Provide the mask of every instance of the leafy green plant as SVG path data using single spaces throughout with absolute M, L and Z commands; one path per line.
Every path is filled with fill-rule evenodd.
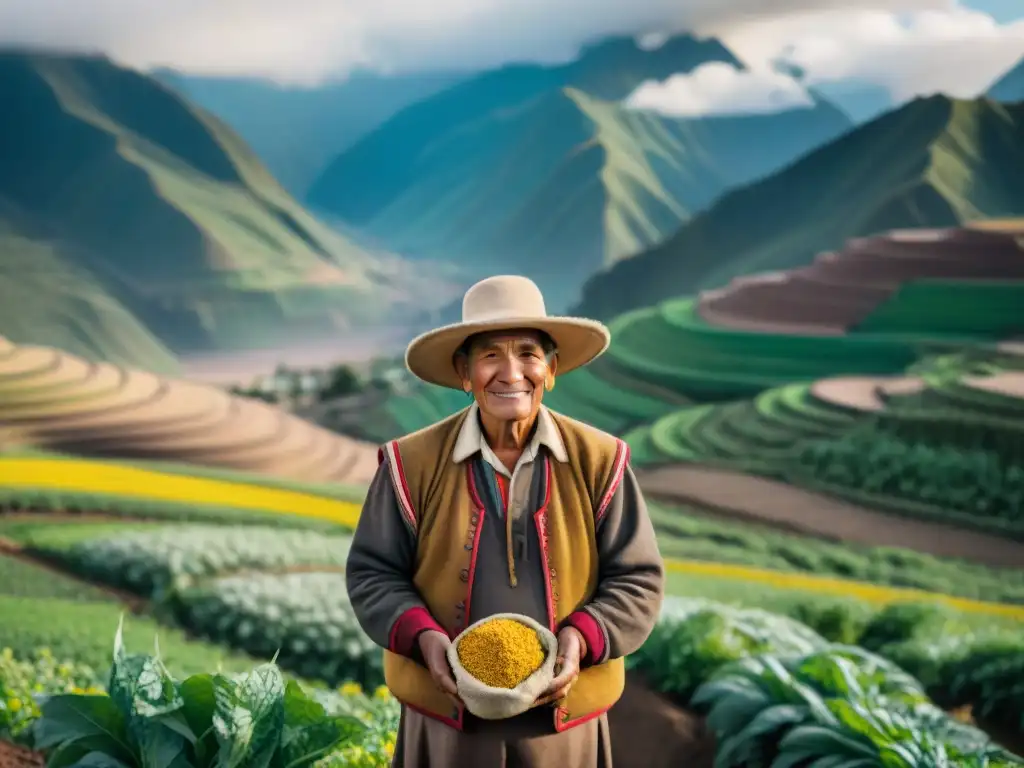
M 301 572 L 286 574 L 258 574 L 216 579 L 195 588 L 184 590 L 176 595 L 176 615 L 180 623 L 198 634 L 239 649 L 258 657 L 267 658 L 279 651 L 278 661 L 282 667 L 307 678 L 322 680 L 334 686 L 351 679 L 369 687 L 383 682 L 381 652 L 360 628 L 348 602 L 344 573 Z
M 817 765 L 833 768 L 909 768 L 1014 765 L 1014 757 L 995 745 L 980 730 L 953 720 L 931 704 L 919 683 L 890 662 L 860 648 L 838 646 L 803 656 L 785 657 L 766 655 L 741 660 L 725 667 L 697 691 L 691 704 L 707 711 L 707 723 L 717 738 L 716 768 L 792 768 Z
M 938 637 L 947 634 L 954 634 L 952 623 L 951 613 L 943 607 L 934 603 L 920 603 L 909 602 L 888 604 L 870 619 L 857 640 L 857 644 L 871 651 L 879 651 L 888 644 L 903 642 L 924 636 Z
M 194 675 L 180 682 L 173 679 L 160 660 L 158 650 L 154 655 L 128 654 L 124 649 L 120 625 L 116 634 L 108 694 L 66 694 L 51 696 L 41 702 L 41 716 L 33 727 L 33 747 L 49 752 L 49 768 L 74 765 L 111 766 L 118 768 L 298 768 L 311 765 L 328 754 L 358 739 L 367 727 L 357 718 L 349 715 L 331 715 L 295 682 L 286 682 L 273 661 L 233 678 L 219 673 Z
M 718 669 L 729 662 L 759 653 L 776 652 L 785 654 L 804 653 L 827 646 L 826 641 L 809 628 L 787 617 L 754 609 L 744 609 L 697 599 L 666 598 L 659 622 L 642 648 L 630 657 L 631 666 L 641 672 L 659 689 L 685 700 Z
M 831 642 L 846 644 L 854 644 L 869 621 L 869 608 L 863 604 L 848 602 L 829 602 L 805 600 L 796 602 L 788 607 L 787 614 L 811 628 Z

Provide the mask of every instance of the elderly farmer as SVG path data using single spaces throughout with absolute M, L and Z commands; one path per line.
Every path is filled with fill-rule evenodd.
M 426 333 L 411 342 L 405 358 L 410 371 L 426 382 L 463 390 L 473 399 L 467 408 L 438 423 L 387 444 L 380 452 L 380 466 L 368 493 L 349 554 L 346 579 L 352 606 L 364 630 L 383 648 L 386 684 L 403 706 L 394 766 L 445 768 L 522 766 L 526 768 L 598 768 L 612 765 L 607 713 L 624 688 L 624 658 L 642 644 L 654 626 L 662 599 L 663 567 L 644 501 L 628 463 L 629 453 L 624 441 L 542 407 L 543 394 L 555 386 L 555 375 L 586 365 L 608 348 L 609 332 L 602 324 L 590 320 L 547 316 L 539 289 L 527 278 L 500 275 L 471 286 L 463 300 L 463 322 Z M 451 639 L 473 621 L 501 612 L 522 613 L 549 625 L 558 636 L 557 678 L 527 713 L 491 722 L 473 717 L 461 704 L 446 654 Z

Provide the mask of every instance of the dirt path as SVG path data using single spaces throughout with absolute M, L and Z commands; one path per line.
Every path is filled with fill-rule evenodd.
M 639 675 L 630 671 L 622 698 L 609 712 L 614 768 L 712 768 L 714 761 L 714 739 L 706 730 L 702 718 L 678 706 L 669 699 L 651 689 Z
M 726 516 L 770 525 L 800 533 L 843 542 L 904 548 L 943 557 L 953 557 L 980 563 L 993 567 L 1024 568 L 1024 544 L 992 535 L 866 509 L 834 498 L 764 478 L 729 471 L 683 465 L 637 470 L 637 477 L 644 491 L 652 497 L 668 501 L 698 504 Z
M 74 581 L 109 595 L 114 599 L 122 603 L 134 614 L 142 614 L 145 610 L 147 601 L 143 598 L 130 592 L 110 587 L 101 583 L 90 581 L 50 560 L 29 553 L 16 541 L 0 536 L 0 557 L 9 557 L 48 571 L 68 580 Z

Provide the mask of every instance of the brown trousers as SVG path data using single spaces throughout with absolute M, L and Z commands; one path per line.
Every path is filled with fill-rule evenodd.
M 403 706 L 392 768 L 612 768 L 612 754 L 607 714 L 560 733 L 553 732 L 551 709 L 544 707 L 529 711 L 523 716 L 503 721 L 485 721 L 467 716 L 466 729 L 460 732 L 434 719 Z

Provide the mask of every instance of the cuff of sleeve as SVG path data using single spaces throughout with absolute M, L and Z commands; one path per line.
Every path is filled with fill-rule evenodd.
M 602 658 L 605 650 L 605 640 L 603 630 L 595 618 L 585 611 L 575 611 L 566 618 L 566 624 L 575 628 L 582 635 L 587 646 L 586 657 L 581 659 L 581 667 L 588 667 L 593 665 Z
M 412 658 L 416 650 L 416 643 L 420 633 L 429 630 L 434 630 L 447 634 L 444 630 L 425 608 L 417 606 L 409 609 L 402 613 L 391 629 L 389 637 L 389 651 L 408 658 Z

